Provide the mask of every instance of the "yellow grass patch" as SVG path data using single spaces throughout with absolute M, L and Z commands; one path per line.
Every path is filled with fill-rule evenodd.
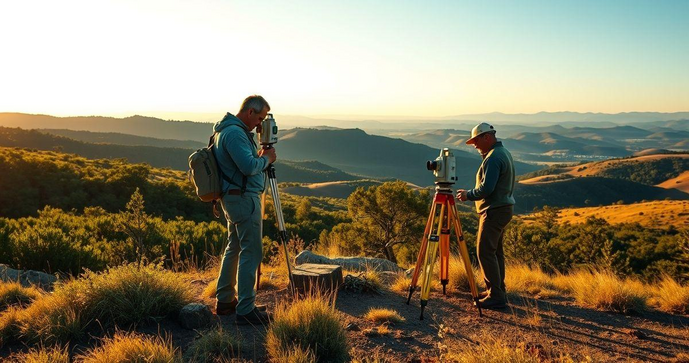
M 395 324 L 400 323 L 406 320 L 395 311 L 391 309 L 383 308 L 371 308 L 364 316 L 364 318 L 371 321 L 375 323 L 391 323 Z
M 22 354 L 18 354 L 12 357 L 12 361 L 27 363 L 70 363 L 70 360 L 67 345 L 63 348 L 58 347 L 46 348 L 32 348 L 27 352 Z
M 555 283 L 560 289 L 568 291 L 575 299 L 579 305 L 596 309 L 619 312 L 621 313 L 640 312 L 646 309 L 648 296 L 648 287 L 637 280 L 629 278 L 622 279 L 610 272 L 604 271 L 589 271 L 581 270 L 572 274 L 561 276 L 554 280 Z
M 508 293 L 519 293 L 543 297 L 557 295 L 556 287 L 553 283 L 553 279 L 547 274 L 537 267 L 532 267 L 522 264 L 507 265 L 505 275 L 505 284 Z
M 609 224 L 630 223 L 638 223 L 646 227 L 656 228 L 660 228 L 671 225 L 680 228 L 684 228 L 689 227 L 689 201 L 665 200 L 630 204 L 614 205 L 598 207 L 574 208 L 560 209 L 558 220 L 561 224 L 565 222 L 572 224 L 584 223 L 588 217 L 604 218 Z M 525 218 L 529 220 L 529 215 Z
M 103 345 L 88 352 L 78 359 L 84 363 L 96 363 L 105 362 L 114 363 L 135 362 L 158 363 L 166 363 L 181 362 L 181 359 L 175 348 L 173 348 L 171 340 L 158 337 L 150 337 L 138 334 L 130 334 L 118 333 L 112 338 L 106 338 Z

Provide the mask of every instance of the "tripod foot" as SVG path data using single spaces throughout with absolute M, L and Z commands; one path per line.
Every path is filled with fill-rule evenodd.
M 410 303 L 410 301 L 413 294 L 414 288 L 410 286 L 408 296 L 406 303 L 408 306 Z
M 421 309 L 420 320 L 424 320 L 424 314 L 423 316 L 424 310 L 424 306 L 422 306 Z

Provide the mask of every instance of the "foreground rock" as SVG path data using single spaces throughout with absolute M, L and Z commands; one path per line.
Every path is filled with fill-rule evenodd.
M 180 312 L 178 318 L 179 324 L 184 328 L 192 330 L 204 328 L 210 325 L 213 319 L 213 315 L 209 308 L 206 305 L 198 303 L 192 303 L 183 307 Z
M 53 284 L 57 281 L 57 277 L 43 272 L 30 270 L 19 270 L 13 269 L 4 264 L 0 264 L 0 280 L 7 282 L 18 282 L 23 286 L 27 287 L 32 286 L 37 286 L 47 291 L 52 290 Z
M 296 256 L 295 261 L 297 265 L 308 263 L 315 264 L 334 265 L 338 265 L 347 270 L 363 271 L 369 269 L 374 269 L 378 271 L 385 271 L 398 272 L 403 270 L 394 263 L 386 259 L 366 257 L 346 257 L 330 258 L 313 253 L 307 250 L 304 250 Z

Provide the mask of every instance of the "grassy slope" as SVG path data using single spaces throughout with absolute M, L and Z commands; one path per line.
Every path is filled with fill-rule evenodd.
M 689 201 L 671 201 L 657 201 L 637 203 L 625 205 L 612 205 L 600 207 L 572 208 L 567 208 L 560 210 L 559 221 L 573 224 L 582 223 L 589 217 L 593 217 L 602 218 L 612 224 L 625 223 L 637 223 L 650 228 L 664 228 L 671 225 L 677 228 L 689 228 Z

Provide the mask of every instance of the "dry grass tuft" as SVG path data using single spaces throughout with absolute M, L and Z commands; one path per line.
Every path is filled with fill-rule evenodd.
M 117 363 L 131 362 L 150 363 L 173 363 L 182 362 L 181 358 L 173 346 L 170 339 L 164 339 L 160 337 L 150 337 L 138 334 L 130 334 L 118 333 L 112 338 L 106 338 L 103 345 L 92 350 L 79 357 L 79 361 L 86 363 L 98 363 L 102 362 Z
M 390 286 L 390 289 L 395 292 L 404 293 L 408 293 L 410 284 L 411 284 L 411 277 L 407 277 L 405 273 L 401 272 L 401 273 L 397 274 L 397 276 Z
M 215 300 L 217 291 L 217 279 L 213 279 L 215 280 L 210 281 L 206 287 L 204 289 L 201 295 L 201 299 L 202 298 L 209 301 Z
M 31 348 L 28 352 L 16 355 L 10 360 L 23 363 L 70 363 L 70 359 L 67 345 L 62 348 L 58 347 L 48 348 Z
M 375 323 L 389 323 L 396 324 L 401 323 L 406 320 L 395 311 L 390 309 L 382 308 L 371 308 L 364 316 L 364 318 L 371 321 Z
M 542 296 L 551 296 L 559 294 L 556 286 L 553 282 L 553 278 L 544 272 L 538 267 L 531 267 L 521 264 L 511 265 L 506 266 L 505 283 L 508 293 L 517 293 Z
M 470 292 L 469 280 L 464 263 L 460 256 L 452 254 L 449 260 L 448 272 L 449 282 L 447 288 L 447 292 L 459 291 Z M 474 281 L 476 282 L 483 281 L 476 274 L 477 269 L 472 266 L 472 270 L 474 277 Z M 439 267 L 439 262 L 437 264 Z
M 274 320 L 269 328 L 266 338 L 266 346 L 270 357 L 275 361 L 288 361 L 295 354 L 295 346 L 304 353 L 308 351 L 315 357 L 315 361 L 326 362 L 345 362 L 349 360 L 349 346 L 341 315 L 333 306 L 329 305 L 326 297 L 313 295 L 289 304 L 285 301 L 276 308 Z
M 441 361 L 470 363 L 497 362 L 524 363 L 560 362 L 591 361 L 591 357 L 584 355 L 586 352 L 575 352 L 577 357 L 573 358 L 565 348 L 564 352 L 559 345 L 557 350 L 550 344 L 540 341 L 532 343 L 521 341 L 514 337 L 499 337 L 484 333 L 480 338 L 475 339 L 479 344 L 464 340 L 446 339 L 440 344 L 441 356 Z
M 628 278 L 623 280 L 610 272 L 604 271 L 591 271 L 581 270 L 569 275 L 561 276 L 554 280 L 560 289 L 568 291 L 574 297 L 578 304 L 582 306 L 601 310 L 618 312 L 623 313 L 641 312 L 645 310 L 647 306 L 647 286 L 636 280 Z
M 685 314 L 689 313 L 689 286 L 683 286 L 669 276 L 665 276 L 659 283 L 654 292 L 655 297 L 654 301 L 658 306 L 660 310 L 670 313 L 681 314 Z
M 367 268 L 366 270 L 359 272 L 355 272 L 347 271 L 344 281 L 341 287 L 344 290 L 361 293 L 366 292 L 380 293 L 383 288 L 381 273 L 373 268 Z
M 43 295 L 42 291 L 35 287 L 23 287 L 19 282 L 0 282 L 0 312 L 11 306 L 17 305 L 22 307 L 26 306 Z
M 202 336 L 194 341 L 187 350 L 184 355 L 184 361 L 195 363 L 228 362 L 238 357 L 241 345 L 241 341 L 235 336 L 219 327 L 204 333 Z
M 65 343 L 72 339 L 81 337 L 89 325 L 98 324 L 104 326 L 129 326 L 167 315 L 193 301 L 193 292 L 188 283 L 179 275 L 156 266 L 143 266 L 139 268 L 134 264 L 116 267 L 101 273 L 88 272 L 78 279 L 57 285 L 53 293 L 37 300 L 26 309 L 17 313 L 16 322 L 20 337 L 28 341 L 40 341 L 50 344 L 55 342 Z
M 19 316 L 21 309 L 17 307 L 11 307 L 0 313 L 0 348 L 9 341 L 13 340 L 18 334 L 19 330 L 18 326 Z

